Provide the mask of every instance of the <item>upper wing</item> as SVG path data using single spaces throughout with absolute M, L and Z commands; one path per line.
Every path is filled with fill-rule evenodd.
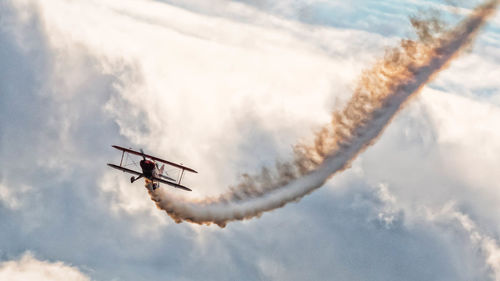
M 184 186 L 173 182 L 168 181 L 155 177 L 153 177 L 153 181 L 157 181 L 174 187 L 177 188 L 182 189 L 188 191 L 193 191 L 187 187 Z
M 144 156 L 153 160 L 161 162 L 169 165 L 175 167 L 191 172 L 195 173 L 199 173 L 193 169 L 186 167 L 182 165 L 178 164 L 168 161 L 162 159 L 157 157 L 146 154 L 143 154 L 140 152 L 129 149 L 115 145 L 111 146 L 119 150 L 132 154 L 140 156 Z
M 129 174 L 141 175 L 142 173 L 132 170 L 113 164 L 109 164 L 109 162 L 107 165 L 113 168 L 120 170 L 124 172 L 131 173 Z

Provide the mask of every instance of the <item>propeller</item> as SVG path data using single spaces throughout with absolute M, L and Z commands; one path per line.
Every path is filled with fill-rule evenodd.
M 145 154 L 142 148 L 141 147 L 140 151 L 144 160 L 146 160 Z

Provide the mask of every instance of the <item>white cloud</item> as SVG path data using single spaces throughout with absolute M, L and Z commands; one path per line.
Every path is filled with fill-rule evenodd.
M 24 281 L 28 280 L 37 281 L 90 281 L 91 279 L 74 267 L 67 265 L 62 262 L 55 262 L 43 261 L 36 259 L 30 252 L 26 252 L 19 260 L 5 261 L 0 263 L 0 280 L 11 281 Z
M 495 156 L 500 154 L 500 135 L 496 128 L 500 118 L 500 109 L 491 103 L 440 91 L 426 88 L 418 98 L 406 107 L 384 134 L 379 142 L 357 160 L 363 171 L 363 175 L 373 186 L 383 181 L 388 184 L 392 193 L 409 208 L 415 208 L 421 203 L 432 206 L 440 206 L 452 199 L 471 207 L 483 216 L 496 221 L 500 219 L 496 210 L 500 201 L 499 185 L 500 179 L 496 169 L 500 164 L 500 160 Z
M 391 222 L 392 214 L 397 214 L 404 211 L 406 228 L 413 229 L 421 223 L 444 227 L 438 231 L 465 231 L 470 242 L 475 248 L 490 272 L 492 280 L 500 280 L 499 242 L 495 239 L 500 231 L 497 223 L 500 219 L 498 209 L 500 199 L 499 186 L 500 178 L 496 168 L 500 165 L 500 160 L 495 156 L 500 154 L 500 135 L 496 128 L 500 120 L 500 109 L 491 103 L 437 90 L 426 88 L 417 101 L 410 105 L 392 125 L 373 150 L 366 152 L 356 164 L 362 166 L 363 173 L 351 176 L 364 177 L 370 184 L 381 180 L 389 184 L 379 186 L 377 194 L 383 205 L 379 209 L 379 217 L 382 222 Z M 457 206 L 461 206 L 476 217 L 480 224 L 472 220 L 466 213 L 459 211 Z M 482 276 L 479 269 L 469 269 L 470 276 Z M 424 215 L 419 212 L 423 209 L 427 211 Z M 450 77 L 454 69 L 449 69 Z M 449 204 L 450 200 L 457 203 Z
M 441 235 L 424 221 L 424 230 L 414 225 L 425 220 L 415 213 L 419 206 L 428 205 L 434 208 L 452 199 L 467 206 L 480 221 L 486 218 L 491 224 L 474 223 L 488 264 L 498 264 L 498 243 L 492 238 L 500 233 L 498 211 L 499 194 L 496 155 L 500 155 L 498 133 L 498 109 L 486 101 L 477 102 L 472 92 L 485 87 L 498 88 L 496 61 L 484 53 L 474 53 L 456 62 L 435 84 L 449 91 L 463 88 L 467 98 L 428 89 L 397 118 L 377 145 L 369 149 L 353 167 L 332 181 L 343 189 L 321 190 L 302 201 L 253 221 L 235 224 L 223 230 L 195 226 L 195 234 L 175 224 L 150 201 L 142 184 L 129 185 L 127 175 L 113 171 L 102 172 L 106 160 L 94 155 L 107 155 L 103 147 L 117 140 L 144 147 L 149 152 L 191 165 L 202 172 L 186 181 L 201 195 L 219 193 L 232 183 L 237 173 L 249 171 L 279 156 L 288 156 L 289 146 L 302 137 L 307 137 L 315 126 L 326 122 L 335 98 L 345 99 L 351 92 L 352 81 L 389 39 L 368 33 L 309 26 L 287 21 L 237 4 L 241 14 L 247 16 L 247 23 L 192 13 L 167 5 L 145 1 L 88 1 L 84 2 L 47 0 L 36 10 L 42 18 L 54 65 L 44 97 L 54 101 L 52 121 L 56 129 L 60 118 L 65 129 L 44 148 L 56 153 L 45 159 L 49 153 L 36 155 L 40 165 L 54 169 L 72 168 L 76 160 L 88 164 L 79 172 L 95 179 L 97 192 L 90 186 L 81 187 L 81 174 L 64 184 L 64 202 L 56 200 L 51 193 L 46 197 L 62 204 L 57 213 L 40 213 L 57 221 L 75 221 L 68 230 L 81 244 L 102 255 L 99 271 L 108 276 L 118 275 L 129 281 L 143 271 L 152 272 L 170 270 L 187 279 L 203 279 L 219 274 L 221 263 L 230 263 L 233 280 L 258 270 L 264 277 L 278 278 L 295 274 L 295 279 L 330 279 L 322 273 L 337 273 L 346 280 L 396 280 L 401 271 L 392 271 L 395 263 L 408 259 L 417 263 L 404 269 L 419 275 L 430 272 L 433 265 L 450 262 L 458 273 L 453 258 L 468 260 L 478 253 L 463 251 L 467 256 L 451 256 L 452 250 L 464 246 L 454 240 L 449 245 L 437 238 Z M 101 110 L 118 124 L 123 139 L 93 133 L 99 121 L 82 119 L 90 107 Z M 109 98 L 104 94 L 110 89 L 100 86 L 98 94 L 82 91 L 79 87 L 99 84 L 88 72 L 97 70 L 101 74 L 113 76 L 116 89 Z M 345 191 L 366 180 L 375 188 L 368 214 L 361 212 L 366 206 L 353 204 L 352 196 L 363 196 L 364 190 Z M 0 203 L 12 208 L 22 208 L 22 194 L 5 183 L 0 186 Z M 35 238 L 41 232 L 55 246 L 65 234 L 46 225 L 33 231 Z M 36 1 L 13 1 L 28 23 Z M 117 259 L 130 267 L 121 273 L 108 263 Z M 11 267 L 38 262 L 28 255 L 27 261 L 5 262 Z M 94 203 L 107 204 L 114 221 L 107 217 Z M 92 143 L 95 147 L 76 146 L 73 142 L 89 134 L 93 136 L 78 143 Z M 442 249 L 432 256 L 428 264 L 423 257 L 434 249 Z M 76 187 L 89 190 L 90 196 L 82 198 Z M 19 243 L 24 244 L 24 234 L 12 231 Z M 20 35 L 19 39 L 28 50 L 30 40 Z M 383 229 L 371 228 L 371 221 L 380 221 Z M 67 267 L 63 264 L 37 261 L 43 265 Z M 80 235 L 101 234 L 92 241 Z M 397 233 L 400 221 L 407 233 Z M 83 100 L 96 101 L 83 108 Z M 109 233 L 119 233 L 118 243 Z M 93 259 L 82 251 L 82 259 Z M 223 259 L 218 261 L 215 253 L 222 253 Z M 47 202 L 32 201 L 40 207 Z M 129 238 L 139 233 L 142 239 Z M 59 183 L 55 177 L 46 180 Z M 444 228 L 455 230 L 455 224 Z M 82 204 L 86 199 L 92 207 Z
M 422 98 L 431 117 L 431 122 L 437 134 L 437 144 L 440 148 L 441 157 L 446 168 L 449 172 L 472 188 L 479 189 L 489 192 L 500 202 L 500 176 L 497 168 L 500 163 L 498 156 L 500 152 L 500 131 L 496 128 L 500 121 L 500 107 L 486 102 L 477 101 L 470 98 L 429 90 Z
M 231 151 L 237 149 L 239 143 L 246 141 L 242 126 L 250 126 L 244 120 L 257 114 L 258 127 L 284 135 L 275 141 L 293 140 L 304 131 L 297 128 L 310 128 L 315 124 L 328 120 L 328 109 L 324 106 L 328 101 L 331 91 L 348 88 L 346 83 L 334 83 L 344 77 L 356 73 L 359 65 L 352 65 L 352 59 L 331 59 L 318 51 L 315 46 L 294 37 L 287 32 L 231 22 L 227 20 L 198 15 L 170 6 L 151 2 L 125 1 L 87 2 L 78 4 L 61 1 L 48 1 L 42 10 L 51 44 L 55 49 L 74 50 L 75 46 L 84 45 L 90 53 L 100 59 L 105 70 L 117 76 L 123 61 L 129 64 L 137 75 L 121 75 L 120 95 L 109 100 L 105 108 L 121 127 L 121 133 L 134 142 L 145 145 L 174 159 L 184 160 L 197 167 L 211 167 L 210 163 L 224 170 L 224 163 L 232 164 Z M 212 185 L 225 180 L 213 169 L 203 173 L 204 178 L 200 181 Z M 218 156 L 213 151 L 219 152 L 225 148 L 228 152 Z M 335 47 L 349 45 L 345 41 Z M 202 159 L 211 159 L 209 164 Z
M 2 203 L 11 209 L 17 209 L 21 208 L 23 204 L 22 199 L 23 194 L 24 194 L 32 189 L 30 186 L 24 185 L 8 186 L 5 184 L 0 183 L 0 203 Z
M 101 190 L 101 201 L 108 205 L 111 212 L 118 217 L 131 216 L 140 218 L 135 224 L 133 231 L 136 235 L 147 236 L 149 240 L 153 234 L 158 235 L 162 227 L 167 225 L 172 222 L 163 213 L 158 210 L 150 199 L 145 187 L 142 183 L 130 184 L 127 175 L 120 173 L 118 175 L 112 171 L 107 171 L 98 183 Z
M 67 136 L 78 117 L 72 109 L 79 105 L 69 106 L 76 93 L 73 89 L 86 82 L 85 61 L 91 58 L 99 61 L 102 73 L 116 76 L 120 82 L 115 85 L 119 94 L 114 95 L 103 105 L 106 112 L 120 126 L 120 132 L 131 143 L 172 160 L 190 165 L 202 172 L 198 175 L 185 178 L 185 184 L 197 187 L 194 196 L 220 193 L 236 180 L 237 174 L 257 169 L 263 163 L 270 163 L 277 157 L 287 157 L 291 147 L 300 137 L 309 137 L 314 127 L 329 120 L 332 92 L 338 93 L 337 98 L 341 98 L 350 91 L 351 82 L 360 70 L 362 63 L 382 48 L 381 37 L 363 32 L 316 28 L 275 18 L 239 4 L 240 12 L 249 9 L 260 20 L 258 25 L 243 23 L 193 13 L 168 5 L 146 1 L 113 1 L 76 3 L 54 0 L 45 3 L 40 11 L 52 51 L 58 56 L 49 85 L 54 99 L 63 104 L 64 116 L 68 115 L 60 133 L 64 148 L 49 164 L 56 166 L 64 155 L 73 155 L 72 159 L 81 159 Z M 137 202 L 139 195 L 125 189 L 104 187 L 107 194 L 115 193 L 111 208 L 139 214 L 148 208 Z M 255 148 L 257 144 L 263 152 L 264 157 L 256 157 Z
M 289 276 L 290 272 L 286 267 L 277 260 L 267 258 L 263 258 L 259 260 L 258 259 L 257 264 L 258 268 L 261 273 L 263 280 L 292 280 L 291 276 Z
M 441 209 L 437 210 L 426 209 L 427 218 L 432 221 L 449 223 L 453 224 L 454 223 L 458 224 L 468 235 L 471 243 L 480 250 L 480 254 L 484 256 L 485 262 L 491 271 L 491 277 L 496 281 L 500 281 L 500 247 L 498 241 L 482 232 L 471 218 L 467 215 L 457 210 L 453 203 L 449 203 L 444 205 Z

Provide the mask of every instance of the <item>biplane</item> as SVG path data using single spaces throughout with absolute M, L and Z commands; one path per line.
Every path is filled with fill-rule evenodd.
M 137 151 L 114 145 L 112 147 L 123 152 L 122 153 L 121 160 L 119 165 L 112 164 L 108 163 L 107 165 L 118 170 L 135 175 L 130 178 L 131 184 L 141 178 L 145 178 L 146 183 L 151 183 L 153 190 L 159 187 L 159 183 L 163 183 L 170 186 L 188 191 L 193 191 L 186 186 L 180 185 L 185 171 L 196 173 L 198 172 L 185 166 L 161 159 L 157 157 L 145 154 L 143 150 Z M 135 161 L 129 161 L 129 155 L 141 156 L 142 158 L 139 163 L 142 173 L 128 168 L 132 165 L 138 166 Z M 181 169 L 177 179 L 170 177 L 165 169 L 165 165 L 172 167 L 175 169 Z M 162 167 L 159 167 L 158 162 L 162 163 Z

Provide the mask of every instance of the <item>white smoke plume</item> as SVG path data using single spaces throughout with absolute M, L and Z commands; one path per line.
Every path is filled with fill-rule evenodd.
M 200 224 L 216 224 L 223 228 L 229 221 L 247 219 L 260 216 L 264 212 L 279 208 L 290 202 L 296 201 L 320 187 L 334 174 L 347 168 L 355 158 L 378 138 L 400 109 L 456 57 L 469 46 L 481 28 L 494 13 L 498 4 L 498 0 L 492 0 L 484 3 L 475 8 L 469 16 L 453 28 L 447 29 L 441 26 L 437 27 L 435 19 L 429 20 L 412 19 L 412 23 L 419 36 L 419 40 L 402 40 L 400 46 L 389 50 L 384 58 L 377 62 L 374 67 L 364 72 L 352 97 L 343 110 L 333 113 L 332 122 L 320 130 L 316 137 L 313 145 L 298 144 L 295 148 L 295 161 L 276 164 L 276 172 L 264 167 L 261 174 L 253 176 L 244 175 L 244 181 L 226 193 L 216 198 L 209 198 L 201 200 L 188 200 L 166 192 L 162 189 L 150 191 L 150 195 L 160 209 L 164 210 L 177 222 L 187 221 Z

